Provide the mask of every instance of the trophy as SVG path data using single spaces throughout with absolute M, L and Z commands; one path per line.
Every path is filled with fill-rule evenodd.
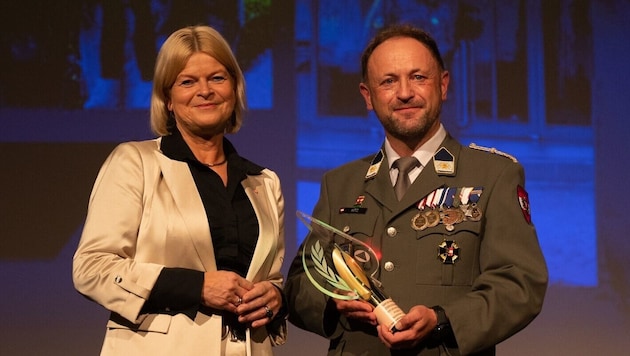
M 302 261 L 304 270 L 311 283 L 321 292 L 331 297 L 344 300 L 356 300 L 360 299 L 368 302 L 374 306 L 374 312 L 380 325 L 384 325 L 392 332 L 396 331 L 395 324 L 406 314 L 383 292 L 381 283 L 374 277 L 377 273 L 379 268 L 379 260 L 374 250 L 367 244 L 331 226 L 326 223 L 298 210 L 297 215 L 310 231 L 302 247 Z

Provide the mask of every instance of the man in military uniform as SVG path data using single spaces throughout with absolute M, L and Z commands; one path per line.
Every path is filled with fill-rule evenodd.
M 378 324 L 373 305 L 363 300 L 342 300 L 328 296 L 316 289 L 304 272 L 303 262 L 314 264 L 309 250 L 300 251 L 291 265 L 285 289 L 289 300 L 290 320 L 294 325 L 330 339 L 329 355 L 495 355 L 495 345 L 527 326 L 540 313 L 548 280 L 547 269 L 530 216 L 522 166 L 512 156 L 478 146 L 464 147 L 448 134 L 440 121 L 441 104 L 446 99 L 449 79 L 435 41 L 423 31 L 409 26 L 397 25 L 381 30 L 365 49 L 362 58 L 362 80 L 360 91 L 369 110 L 374 110 L 385 130 L 385 141 L 380 152 L 327 172 L 323 177 L 319 199 L 312 216 L 372 246 L 379 256 L 380 266 L 376 276 L 382 283 L 383 289 L 406 314 L 391 328 Z

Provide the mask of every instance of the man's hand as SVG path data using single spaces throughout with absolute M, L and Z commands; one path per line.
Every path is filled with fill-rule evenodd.
M 386 326 L 380 325 L 377 328 L 380 340 L 387 346 L 392 349 L 400 349 L 411 348 L 415 346 L 422 340 L 428 336 L 437 325 L 437 316 L 433 310 L 425 306 L 419 305 L 412 308 L 396 325 L 396 332 L 392 333 Z
M 372 325 L 377 325 L 377 321 L 376 316 L 373 312 L 373 306 L 367 302 L 360 300 L 343 300 L 332 298 L 339 313 L 345 316 L 346 318 L 358 320 Z

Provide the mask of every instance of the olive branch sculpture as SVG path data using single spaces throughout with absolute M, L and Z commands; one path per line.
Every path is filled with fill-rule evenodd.
M 311 250 L 312 260 L 314 264 L 316 269 L 330 284 L 338 289 L 351 292 L 352 291 L 345 281 L 339 277 L 331 267 L 329 267 L 325 257 L 323 248 L 321 246 L 319 240 L 312 246 Z

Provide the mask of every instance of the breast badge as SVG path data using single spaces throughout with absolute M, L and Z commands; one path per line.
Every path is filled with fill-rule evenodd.
M 438 256 L 444 264 L 454 264 L 459 257 L 460 248 L 455 241 L 449 240 L 444 240 L 438 247 Z

